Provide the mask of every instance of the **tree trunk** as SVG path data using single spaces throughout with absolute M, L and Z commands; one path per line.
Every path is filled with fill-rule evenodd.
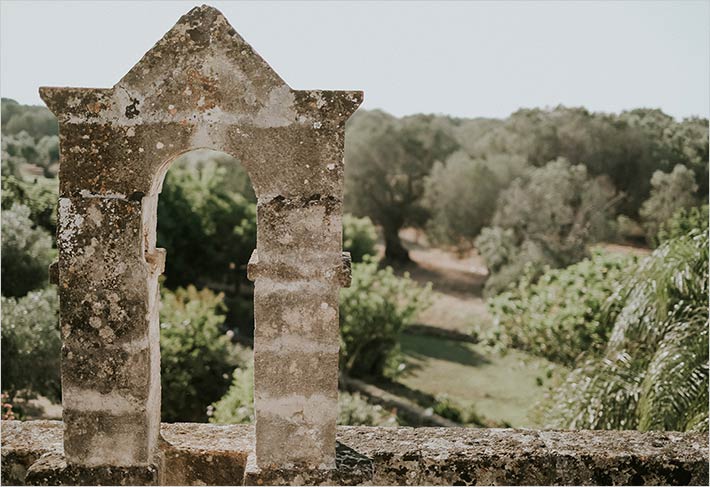
M 407 263 L 411 262 L 408 250 L 403 245 L 399 236 L 399 228 L 384 228 L 385 250 L 385 260 L 392 262 L 403 263 Z

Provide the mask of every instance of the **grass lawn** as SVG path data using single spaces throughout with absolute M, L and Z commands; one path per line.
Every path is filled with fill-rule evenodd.
M 397 381 L 411 388 L 435 395 L 444 393 L 464 407 L 473 406 L 476 412 L 486 419 L 516 427 L 536 428 L 540 426 L 530 414 L 535 404 L 558 377 L 567 372 L 564 368 L 547 361 L 516 350 L 510 350 L 503 356 L 485 346 L 447 340 L 433 337 L 413 335 L 402 335 L 401 346 L 406 359 L 407 367 Z

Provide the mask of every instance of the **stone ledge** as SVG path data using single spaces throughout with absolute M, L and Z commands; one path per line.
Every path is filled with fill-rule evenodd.
M 161 481 L 166 485 L 240 485 L 246 480 L 254 484 L 302 484 L 447 485 L 503 484 L 518 485 L 708 485 L 708 435 L 666 432 L 604 431 L 547 431 L 500 429 L 375 427 L 338 427 L 337 471 L 326 472 L 266 471 L 247 467 L 253 451 L 254 431 L 252 425 L 162 424 L 164 466 Z M 38 483 L 37 472 L 50 458 L 55 465 L 62 463 L 62 423 L 58 421 L 2 421 L 2 484 L 21 485 L 27 480 Z M 93 479 L 74 479 L 75 483 L 101 483 Z M 137 483 L 135 479 L 118 479 L 115 483 Z

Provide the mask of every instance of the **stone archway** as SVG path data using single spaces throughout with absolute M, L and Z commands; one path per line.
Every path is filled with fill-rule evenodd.
M 215 149 L 239 158 L 248 173 L 257 197 L 257 248 L 249 264 L 249 277 L 255 281 L 255 360 L 256 462 L 260 468 L 306 467 L 334 468 L 338 359 L 338 289 L 349 281 L 349 261 L 341 254 L 344 123 L 362 101 L 362 91 L 303 91 L 291 89 L 212 7 L 201 6 L 187 13 L 112 89 L 40 88 L 41 96 L 59 120 L 61 161 L 58 236 L 59 259 L 53 275 L 59 287 L 62 340 L 62 373 L 64 420 L 64 452 L 68 464 L 86 467 L 151 465 L 155 463 L 160 424 L 160 380 L 158 314 L 158 277 L 163 269 L 165 253 L 155 246 L 157 198 L 170 161 L 183 152 L 201 148 Z

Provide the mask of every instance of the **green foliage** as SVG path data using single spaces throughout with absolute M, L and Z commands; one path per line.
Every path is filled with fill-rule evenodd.
M 31 221 L 36 225 L 48 231 L 52 236 L 56 234 L 58 191 L 58 182 L 54 179 L 36 179 L 32 182 L 13 176 L 2 176 L 2 210 L 8 210 L 15 204 L 21 204 L 29 208 Z
M 45 230 L 34 225 L 30 217 L 31 213 L 28 207 L 15 203 L 11 208 L 2 211 L 2 254 L 1 258 L 2 274 L 2 295 L 17 297 L 23 296 L 32 290 L 48 285 L 48 267 L 55 255 L 51 237 Z
M 343 215 L 343 249 L 351 254 L 352 262 L 361 262 L 366 255 L 372 256 L 376 256 L 375 246 L 377 239 L 377 234 L 376 229 L 371 220 L 367 217 L 358 218 L 347 213 Z
M 653 243 L 661 225 L 672 217 L 677 210 L 694 206 L 697 202 L 696 194 L 698 187 L 695 181 L 695 177 L 692 171 L 682 165 L 676 165 L 671 173 L 666 173 L 659 171 L 654 172 L 651 182 L 652 189 L 649 197 L 643 204 L 639 212 L 649 241 Z
M 589 359 L 571 373 L 563 385 L 546 402 L 548 423 L 552 427 L 575 428 L 660 430 L 684 431 L 689 430 L 708 431 L 708 232 L 694 230 L 689 234 L 666 241 L 629 273 L 630 279 L 609 298 L 607 311 L 602 317 L 603 326 L 614 325 L 603 357 Z
M 184 154 L 177 158 L 172 164 L 173 168 L 187 169 L 194 172 L 198 172 L 210 166 L 217 166 L 220 178 L 220 186 L 227 192 L 240 194 L 246 198 L 249 202 L 256 203 L 256 198 L 250 178 L 243 165 L 235 158 L 225 153 L 209 149 L 197 149 Z
M 387 410 L 381 406 L 370 404 L 359 392 L 351 393 L 341 391 L 339 395 L 339 405 L 338 424 L 354 426 L 362 425 L 369 426 L 397 426 L 398 422 L 396 414 Z
M 24 131 L 32 137 L 38 140 L 46 135 L 58 135 L 58 125 L 55 117 L 45 106 L 37 106 L 21 105 L 13 100 L 4 98 L 1 100 L 2 110 L 2 133 L 5 135 L 13 135 Z
M 421 115 L 398 119 L 380 111 L 355 113 L 348 123 L 346 134 L 346 164 L 347 170 L 345 204 L 347 211 L 359 216 L 368 216 L 377 224 L 382 226 L 385 242 L 385 258 L 397 261 L 409 261 L 408 253 L 401 243 L 397 232 L 405 225 L 422 226 L 426 220 L 427 215 L 422 203 L 425 179 L 435 161 L 445 159 L 457 146 L 444 119 Z
M 212 423 L 220 423 L 237 424 L 250 423 L 254 422 L 254 402 L 253 391 L 254 387 L 253 366 L 253 359 L 246 366 L 235 369 L 232 376 L 232 382 L 226 394 L 208 409 L 211 413 L 209 420 Z
M 410 324 L 415 315 L 429 305 L 431 285 L 421 288 L 405 274 L 402 279 L 395 276 L 392 268 L 378 269 L 377 264 L 373 259 L 367 258 L 361 263 L 353 264 L 351 288 L 341 290 L 340 301 L 340 325 L 341 343 L 340 370 L 353 376 L 365 376 L 374 377 L 383 376 L 396 358 L 398 351 L 400 334 L 405 327 Z
M 580 355 L 586 352 L 592 354 L 600 352 L 606 345 L 612 325 L 601 318 L 605 302 L 622 280 L 629 268 L 635 264 L 636 257 L 595 251 L 592 257 L 563 269 L 547 270 L 536 282 L 525 274 L 513 288 L 489 300 L 488 304 L 493 318 L 493 328 L 490 338 L 492 344 L 523 349 L 565 365 L 574 365 Z
M 681 208 L 676 211 L 672 218 L 661 224 L 657 237 L 659 243 L 678 238 L 688 234 L 693 230 L 697 230 L 701 232 L 708 232 L 709 217 L 708 206 L 707 204 L 700 207 L 687 208 Z
M 224 313 L 223 296 L 206 289 L 198 290 L 192 285 L 185 289 L 179 288 L 172 292 L 163 287 L 160 326 L 162 405 L 162 421 L 207 421 L 207 405 L 221 398 L 229 386 L 231 373 L 237 363 L 236 350 L 229 337 L 220 329 L 225 319 Z
M 608 236 L 611 228 L 609 214 L 614 202 L 614 190 L 602 179 L 589 177 L 584 165 L 572 165 L 564 159 L 559 159 L 531 171 L 525 177 L 516 179 L 500 196 L 493 224 L 501 230 L 483 231 L 476 241 L 476 246 L 486 261 L 492 276 L 485 285 L 487 294 L 494 294 L 504 289 L 520 277 L 523 270 L 537 277 L 546 265 L 553 268 L 563 267 L 579 261 L 587 255 L 587 245 Z
M 245 276 L 245 267 L 256 243 L 256 206 L 240 194 L 231 191 L 224 187 L 222 180 L 227 170 L 209 162 L 193 170 L 181 167 L 174 167 L 168 172 L 158 204 L 158 225 L 157 244 L 167 250 L 166 269 L 166 285 L 171 288 L 192 283 L 203 286 L 237 286 Z M 200 255 L 200 265 L 195 265 L 195 258 Z
M 2 359 L 2 390 L 8 393 L 11 402 L 19 392 L 29 397 L 37 394 L 41 394 L 55 401 L 59 400 L 61 392 L 60 375 L 60 353 L 61 343 L 58 320 L 58 309 L 59 305 L 56 290 L 50 287 L 39 291 L 34 291 L 21 298 L 1 297 L 2 323 L 1 355 Z M 3 280 L 8 278 L 3 274 Z
M 457 139 L 473 158 L 482 158 L 498 154 L 519 154 L 534 166 L 539 167 L 556 158 L 565 158 L 573 164 L 584 164 L 592 176 L 606 175 L 623 197 L 618 210 L 630 217 L 636 217 L 641 204 L 649 195 L 651 174 L 657 170 L 669 171 L 675 164 L 682 164 L 692 169 L 701 185 L 700 196 L 707 196 L 708 164 L 708 119 L 689 118 L 679 122 L 659 110 L 639 109 L 615 114 L 593 113 L 583 108 L 559 106 L 551 109 L 520 109 L 505 120 L 474 119 L 462 122 Z
M 45 177 L 53 178 L 57 175 L 59 159 L 59 138 L 57 135 L 43 136 L 38 142 L 36 148 L 38 157 L 35 163 L 43 168 Z
M 425 204 L 431 214 L 427 227 L 428 234 L 433 241 L 446 244 L 453 244 L 462 249 L 470 248 L 474 240 L 480 233 L 482 228 L 490 224 L 496 208 L 496 200 L 501 190 L 509 185 L 511 180 L 523 173 L 525 162 L 520 156 L 493 156 L 489 159 L 473 159 L 463 152 L 459 151 L 451 155 L 444 164 L 436 162 L 426 182 Z

